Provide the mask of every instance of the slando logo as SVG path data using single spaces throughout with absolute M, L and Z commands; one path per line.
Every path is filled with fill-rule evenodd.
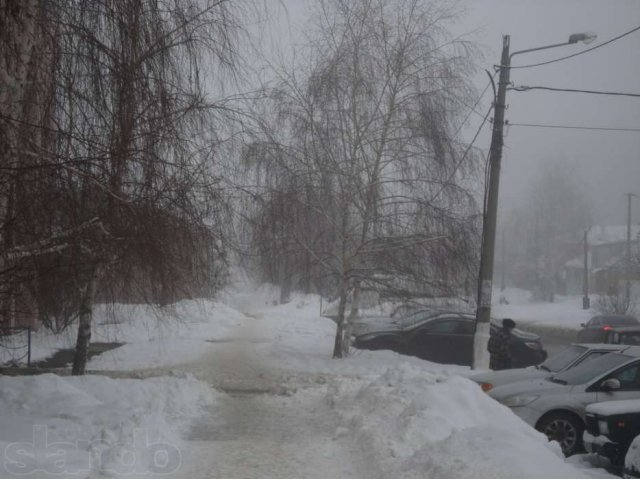
M 74 442 L 49 442 L 47 425 L 34 425 L 32 442 L 16 442 L 8 444 L 4 449 L 3 465 L 6 471 L 12 475 L 21 476 L 40 474 L 69 476 L 86 475 L 97 472 L 103 475 L 123 476 L 142 475 L 158 476 L 171 474 L 177 471 L 181 464 L 181 455 L 177 446 L 164 442 L 149 442 L 148 433 L 145 429 L 135 429 L 132 438 L 129 442 L 115 442 L 102 439 L 93 441 L 81 440 Z

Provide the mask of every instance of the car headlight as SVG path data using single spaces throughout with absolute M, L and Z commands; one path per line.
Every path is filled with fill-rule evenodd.
M 598 423 L 598 427 L 600 434 L 607 435 L 609 434 L 608 425 L 607 421 L 605 420 L 599 420 Z
M 525 406 L 531 403 L 537 399 L 540 395 L 526 395 L 524 396 L 518 396 L 510 397 L 502 401 L 501 403 L 506 406 L 511 408 L 514 407 L 518 407 Z
M 525 345 L 529 348 L 533 350 L 540 350 L 542 349 L 541 344 L 540 344 L 536 342 L 525 342 Z

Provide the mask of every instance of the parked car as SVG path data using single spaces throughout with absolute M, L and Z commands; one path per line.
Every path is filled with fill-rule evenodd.
M 377 323 L 368 329 L 360 325 L 352 346 L 360 349 L 375 350 L 391 350 L 401 354 L 414 356 L 427 360 L 439 363 L 466 365 L 471 365 L 473 358 L 473 343 L 475 328 L 475 315 L 456 312 L 439 312 L 431 310 L 424 310 L 399 318 L 395 318 L 384 327 Z M 514 328 L 513 339 L 514 367 L 523 367 L 540 363 L 546 359 L 547 354 L 538 335 Z M 490 329 L 492 334 L 496 333 L 500 327 L 499 321 L 492 320 Z
M 608 332 L 615 327 L 640 326 L 640 322 L 635 317 L 627 315 L 597 315 L 592 318 L 585 324 L 581 324 L 582 330 L 578 331 L 577 340 L 578 343 L 607 343 Z
M 568 456 L 582 450 L 582 437 L 585 426 L 585 409 L 588 404 L 613 400 L 640 399 L 640 347 L 630 346 L 621 352 L 613 352 L 585 361 L 579 365 L 543 379 L 528 380 L 508 384 L 494 388 L 487 393 L 492 397 L 509 408 L 523 420 L 538 430 L 546 434 L 549 439 L 558 441 L 564 453 Z
M 583 435 L 583 443 L 587 452 L 600 455 L 609 459 L 615 472 L 618 473 L 622 471 L 626 454 L 634 438 L 640 434 L 640 399 L 634 400 L 610 401 L 591 404 L 586 407 L 585 419 L 586 429 Z
M 611 344 L 636 345 L 640 345 L 640 325 L 636 325 L 638 326 L 612 327 L 607 331 L 605 342 Z
M 468 378 L 478 383 L 485 392 L 502 385 L 519 381 L 543 378 L 566 370 L 576 366 L 583 362 L 611 352 L 623 350 L 628 347 L 624 345 L 608 344 L 573 344 L 564 350 L 549 358 L 539 365 L 531 366 L 524 368 L 517 368 L 506 370 L 481 372 L 472 375 Z

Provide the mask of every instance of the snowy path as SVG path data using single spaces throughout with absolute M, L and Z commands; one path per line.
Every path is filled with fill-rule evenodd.
M 327 389 L 322 375 L 302 375 L 271 368 L 260 353 L 270 346 L 269 340 L 260 329 L 260 321 L 249 319 L 228 339 L 218 339 L 212 345 L 211 354 L 200 363 L 188 369 L 200 379 L 228 393 L 211 411 L 210 415 L 192 428 L 182 453 L 183 465 L 176 475 L 183 477 L 378 477 L 385 474 L 377 467 L 373 454 L 367 456 L 349 438 L 342 436 L 335 410 L 325 400 Z

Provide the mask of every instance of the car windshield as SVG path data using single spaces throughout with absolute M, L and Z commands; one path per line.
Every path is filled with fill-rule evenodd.
M 610 353 L 605 355 L 592 359 L 586 361 L 578 366 L 557 374 L 549 378 L 550 381 L 567 385 L 579 385 L 584 384 L 604 374 L 610 370 L 625 363 L 635 357 L 618 353 Z
M 543 369 L 552 372 L 560 372 L 577 359 L 587 350 L 587 348 L 579 345 L 573 345 L 548 359 L 540 366 Z

